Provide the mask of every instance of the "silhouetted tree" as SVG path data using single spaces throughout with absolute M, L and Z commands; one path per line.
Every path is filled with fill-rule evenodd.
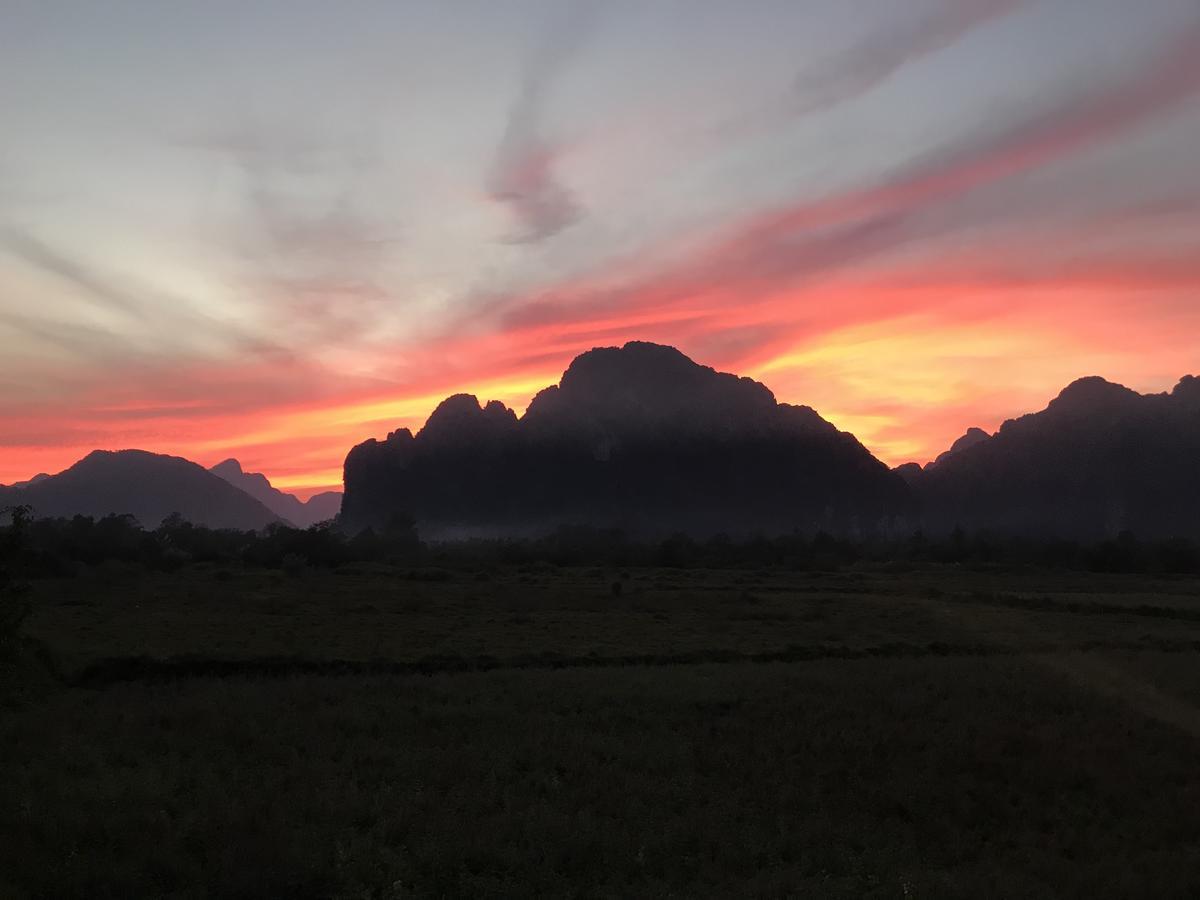
M 33 519 L 31 506 L 22 504 L 8 507 L 0 511 L 0 518 L 7 516 L 9 520 L 0 543 L 3 565 L 0 569 L 0 656 L 10 655 L 16 647 L 21 627 L 32 610 L 24 585 L 17 581 L 9 567 L 20 562 L 19 558 L 26 549 L 29 527 Z

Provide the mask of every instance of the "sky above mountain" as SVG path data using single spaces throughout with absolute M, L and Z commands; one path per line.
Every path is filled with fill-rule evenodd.
M 212 464 L 230 455 L 299 494 L 339 483 L 344 453 L 362 438 L 421 423 L 443 396 L 465 390 L 521 408 L 583 349 L 641 339 L 673 344 L 702 363 L 762 379 L 782 401 L 810 404 L 889 463 L 932 459 L 966 429 L 1039 408 L 1067 382 L 1093 372 L 1143 391 L 1164 391 L 1200 363 L 1200 10 L 1194 0 L 669 0 L 458 2 L 78 2 L 6 0 L 0 17 L 0 483 L 62 469 L 94 448 L 140 447 Z

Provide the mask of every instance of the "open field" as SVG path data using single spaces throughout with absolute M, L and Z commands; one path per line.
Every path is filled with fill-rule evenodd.
M 63 897 L 740 896 L 1189 896 L 1200 885 L 1200 580 L 935 568 L 830 572 L 516 567 L 461 571 L 363 566 L 300 573 L 198 566 L 163 574 L 106 566 L 76 578 L 36 582 L 27 635 L 48 648 L 60 675 L 6 701 L 0 726 L 0 896 Z

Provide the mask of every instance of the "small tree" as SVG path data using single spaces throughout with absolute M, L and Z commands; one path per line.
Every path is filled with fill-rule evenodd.
M 32 609 L 23 586 L 15 581 L 9 569 L 0 567 L 0 656 L 7 655 L 15 650 L 21 627 Z M 28 505 L 15 505 L 0 510 L 0 518 L 8 516 L 9 523 L 0 539 L 0 559 L 17 560 L 25 546 L 32 517 L 32 508 Z
M 16 555 L 24 548 L 28 535 L 29 527 L 33 519 L 33 508 L 27 504 L 17 504 L 0 509 L 0 522 L 6 517 L 10 520 L 8 526 L 3 529 L 3 535 L 0 541 L 0 554 L 7 557 Z
M 21 627 L 30 614 L 32 607 L 26 595 L 26 591 L 23 585 L 15 583 L 6 571 L 0 571 L 0 657 L 7 656 L 15 650 L 20 634 Z

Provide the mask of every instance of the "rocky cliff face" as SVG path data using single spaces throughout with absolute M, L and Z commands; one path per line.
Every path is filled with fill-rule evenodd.
M 531 533 L 569 523 L 622 527 L 641 535 L 680 531 L 696 534 L 775 532 L 795 529 L 866 530 L 881 527 L 913 512 L 908 487 L 848 434 L 840 432 L 809 408 L 779 404 L 765 385 L 698 365 L 671 347 L 633 342 L 620 348 L 599 348 L 575 358 L 558 384 L 538 393 L 521 419 L 496 401 L 483 405 L 467 394 L 446 399 L 416 436 L 403 429 L 356 446 L 346 458 L 343 520 L 349 528 L 381 527 L 394 515 L 415 516 L 425 535 Z

